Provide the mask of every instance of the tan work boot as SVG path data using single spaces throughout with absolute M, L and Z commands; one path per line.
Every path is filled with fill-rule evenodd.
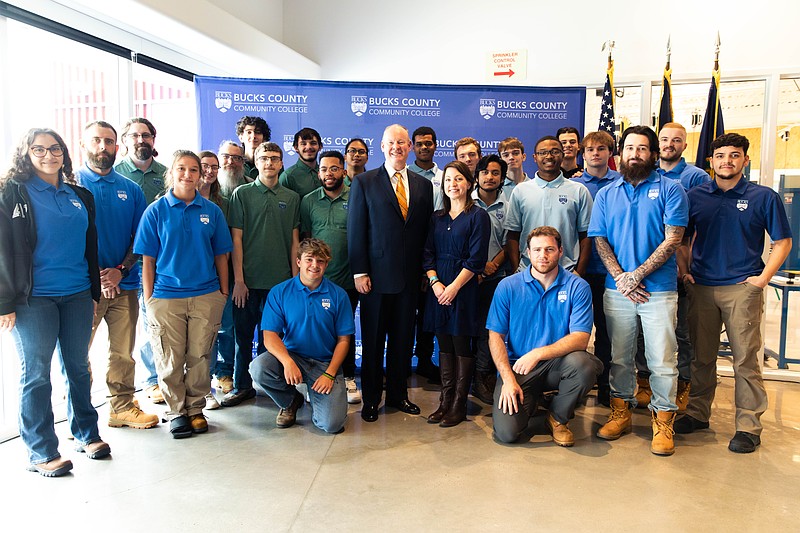
M 158 384 L 155 384 L 147 387 L 145 391 L 148 397 L 152 402 L 156 404 L 165 403 L 165 400 Z
M 691 388 L 691 383 L 689 382 L 679 380 L 677 385 L 676 404 L 678 408 L 678 412 L 681 413 L 685 412 L 688 405 L 690 392 Z
M 295 395 L 290 405 L 286 408 L 281 408 L 276 418 L 276 426 L 279 428 L 288 428 L 295 424 L 296 420 L 296 414 L 299 409 L 303 407 L 305 400 L 304 396 L 295 390 Z
M 651 452 L 657 455 L 668 456 L 674 454 L 675 450 L 674 445 L 674 431 L 673 424 L 677 413 L 668 411 L 652 411 L 652 420 L 653 438 L 651 444 Z
M 117 428 L 126 426 L 136 429 L 146 429 L 151 428 L 157 425 L 159 420 L 157 415 L 145 413 L 135 406 L 128 410 L 120 412 L 111 412 L 109 415 L 108 426 Z
M 623 435 L 630 432 L 632 427 L 631 412 L 624 399 L 612 397 L 610 400 L 611 408 L 607 423 L 598 430 L 596 436 L 605 440 L 615 440 L 619 438 Z
M 574 435 L 568 427 L 567 424 L 563 424 L 554 419 L 552 414 L 548 413 L 547 422 L 552 434 L 554 442 L 560 446 L 566 447 L 570 447 L 574 445 Z
M 637 385 L 638 389 L 635 396 L 637 403 L 637 408 L 648 408 L 652 395 L 652 391 L 650 387 L 649 378 L 645 378 L 637 377 Z

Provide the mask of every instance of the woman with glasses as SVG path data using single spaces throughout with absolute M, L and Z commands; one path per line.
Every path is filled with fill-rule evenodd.
M 98 415 L 91 402 L 91 382 L 88 361 L 88 349 L 95 303 L 101 298 L 95 222 L 95 206 L 92 194 L 75 184 L 71 159 L 62 138 L 53 130 L 33 128 L 23 137 L 12 157 L 12 166 L 0 180 L 0 331 L 11 331 L 21 363 L 19 419 L 20 435 L 28 451 L 30 470 L 47 477 L 62 476 L 74 466 L 59 453 L 52 406 L 51 362 L 56 348 L 67 383 L 67 416 L 77 449 L 94 460 L 109 455 L 110 447 L 100 439 L 97 425 Z
M 209 355 L 221 323 L 222 312 L 229 294 L 228 271 L 228 254 L 233 250 L 231 237 L 223 212 L 214 204 L 196 191 L 200 180 L 201 159 L 191 151 L 178 150 L 166 177 L 167 193 L 147 208 L 139 225 L 134 244 L 134 252 L 142 256 L 142 290 L 148 313 L 150 338 L 154 352 L 160 387 L 168 408 L 166 416 L 170 421 L 170 432 L 175 439 L 184 438 L 208 431 L 208 424 L 202 413 L 210 387 L 209 368 Z
M 476 205 L 472 197 L 475 180 L 465 162 L 453 161 L 444 167 L 441 188 L 444 208 L 433 213 L 423 257 L 423 264 L 430 286 L 424 319 L 424 330 L 435 332 L 439 345 L 439 363 L 442 385 L 439 408 L 427 418 L 429 423 L 437 423 L 442 427 L 454 426 L 465 420 L 467 399 L 474 369 L 474 355 L 473 340 L 480 334 L 478 277 L 486 267 L 491 224 L 487 212 Z
M 365 172 L 369 156 L 369 151 L 365 141 L 359 138 L 353 138 L 347 144 L 345 148 L 345 158 L 346 168 L 345 185 L 350 186 L 354 177 L 359 174 Z

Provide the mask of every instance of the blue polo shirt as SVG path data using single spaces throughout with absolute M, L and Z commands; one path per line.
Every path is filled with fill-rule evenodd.
M 156 268 L 153 297 L 158 298 L 184 298 L 208 294 L 220 289 L 214 260 L 215 256 L 232 252 L 232 241 L 225 218 L 219 207 L 197 193 L 192 203 L 186 204 L 174 196 L 171 189 L 165 195 L 147 207 L 141 220 L 134 243 L 134 253 L 156 258 Z
M 598 191 L 612 183 L 616 179 L 621 178 L 621 174 L 615 170 L 609 169 L 605 175 L 601 179 L 590 174 L 587 168 L 580 177 L 572 178 L 573 181 L 583 184 L 589 191 L 593 199 L 596 198 Z M 593 240 L 592 241 L 592 252 L 587 270 L 587 274 L 607 274 L 605 266 L 600 258 Z
M 680 161 L 671 171 L 666 171 L 658 166 L 656 170 L 659 174 L 681 184 L 684 190 L 687 191 L 699 185 L 710 182 L 710 177 L 708 173 L 696 166 L 687 164 L 682 156 Z
M 89 267 L 85 256 L 86 250 L 86 235 L 88 228 L 88 214 L 84 205 L 73 189 L 59 180 L 57 189 L 34 174 L 26 183 L 37 239 L 32 258 L 32 269 L 33 281 L 32 296 L 63 296 L 75 294 L 90 288 Z
M 262 314 L 261 329 L 274 332 L 283 336 L 283 342 L 289 352 L 308 358 L 324 361 L 331 361 L 338 336 L 352 335 L 355 331 L 353 315 L 349 299 L 345 291 L 327 278 L 323 278 L 322 283 L 313 291 L 303 285 L 298 275 L 277 285 L 270 290 Z
M 764 231 L 768 232 L 773 241 L 792 237 L 790 225 L 779 195 L 771 188 L 753 183 L 743 178 L 729 191 L 721 191 L 714 180 L 694 188 L 688 192 L 689 204 L 689 223 L 686 235 L 694 235 L 691 271 L 696 283 L 703 285 L 715 286 L 737 284 L 748 277 L 761 274 L 765 265 L 762 260 L 764 245 Z
M 580 251 L 578 233 L 588 231 L 593 202 L 588 190 L 583 185 L 567 179 L 562 174 L 550 182 L 541 179 L 537 173 L 534 179 L 522 183 L 516 186 L 508 199 L 505 223 L 506 230 L 520 232 L 519 246 L 520 250 L 520 265 L 524 268 L 530 267 L 530 260 L 527 254 L 527 236 L 531 230 L 543 225 L 552 226 L 558 230 L 562 238 L 563 255 L 560 262 L 569 271 L 574 270 L 578 260 Z
M 505 336 L 510 362 L 514 362 L 532 349 L 550 345 L 573 332 L 592 333 L 593 319 L 591 289 L 586 281 L 558 266 L 559 272 L 553 284 L 545 291 L 540 283 L 532 277 L 529 268 L 503 279 L 499 284 L 493 298 L 486 323 L 487 329 Z
M 113 170 L 103 177 L 84 165 L 75 174 L 79 183 L 94 195 L 96 208 L 96 223 L 98 234 L 98 256 L 100 269 L 111 268 L 121 264 L 131 248 L 140 220 L 147 205 L 143 191 L 137 184 Z M 139 288 L 139 262 L 137 261 L 130 269 L 129 275 L 121 280 L 119 286 L 123 290 L 133 290 Z
M 665 240 L 665 225 L 685 227 L 688 221 L 688 203 L 686 194 L 680 184 L 670 179 L 664 179 L 655 170 L 635 188 L 623 179 L 618 179 L 597 193 L 588 234 L 592 237 L 604 237 L 609 242 L 622 269 L 630 273 L 647 260 L 655 249 Z M 652 292 L 677 291 L 677 265 L 674 253 L 663 265 L 643 280 L 646 290 Z M 608 273 L 605 287 L 616 291 L 616 283 Z
M 431 169 L 423 169 L 415 163 L 408 166 L 408 170 L 409 170 L 431 181 L 433 188 L 434 211 L 443 209 L 443 202 L 441 186 L 443 178 L 443 172 L 435 162 L 434 165 Z
M 485 210 L 489 216 L 491 227 L 488 250 L 488 260 L 492 260 L 503 248 L 506 243 L 507 230 L 504 227 L 506 207 L 505 197 L 502 193 L 498 194 L 497 200 L 492 204 L 487 206 L 480 198 L 477 189 L 472 192 L 472 197 L 476 205 Z M 507 273 L 508 263 L 507 261 L 491 276 L 489 276 L 485 279 L 494 279 L 504 277 Z

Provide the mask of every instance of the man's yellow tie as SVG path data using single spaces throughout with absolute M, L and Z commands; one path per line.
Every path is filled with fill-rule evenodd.
M 396 190 L 396 194 L 400 209 L 404 220 L 407 219 L 408 207 L 408 201 L 405 186 L 403 182 L 402 175 L 400 172 L 396 172 L 394 176 L 396 177 L 397 181 Z

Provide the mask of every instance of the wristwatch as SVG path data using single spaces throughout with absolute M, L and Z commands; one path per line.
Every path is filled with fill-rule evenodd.
M 121 264 L 115 267 L 115 268 L 120 271 L 122 279 L 127 278 L 130 273 L 130 270 L 126 267 Z

